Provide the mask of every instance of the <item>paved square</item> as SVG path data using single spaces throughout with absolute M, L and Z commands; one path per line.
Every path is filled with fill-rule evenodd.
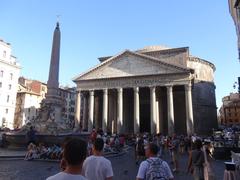
M 59 172 L 59 164 L 54 162 L 33 161 L 13 160 L 0 160 L 0 179 L 3 180 L 41 180 L 46 179 L 46 177 L 50 176 L 58 172 Z M 113 166 L 114 174 L 114 180 L 134 180 L 136 176 L 138 168 L 135 163 L 133 150 L 123 156 L 110 158 Z M 192 179 L 190 175 L 186 174 L 187 162 L 187 155 L 182 155 L 184 156 L 180 156 L 180 172 L 174 175 L 176 180 L 190 180 Z M 223 179 L 224 167 L 224 161 L 215 161 L 213 165 L 217 180 Z

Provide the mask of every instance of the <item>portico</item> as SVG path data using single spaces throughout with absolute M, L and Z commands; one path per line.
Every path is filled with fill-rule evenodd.
M 78 93 L 83 93 L 84 99 L 88 99 L 88 108 L 85 108 L 83 112 L 89 116 L 81 119 L 81 124 L 86 124 L 86 120 L 89 127 L 83 126 L 86 130 L 90 131 L 94 128 L 101 128 L 104 132 L 121 133 L 138 133 L 143 132 L 160 133 L 166 133 L 170 134 L 187 132 L 190 135 L 193 131 L 193 118 L 191 98 L 191 86 L 187 84 L 183 85 L 173 85 L 149 87 L 116 88 L 88 90 L 82 90 Z M 177 115 L 179 110 L 174 110 L 174 97 L 177 99 L 185 100 L 185 107 L 180 107 L 185 110 L 186 122 L 175 122 L 179 119 L 174 119 L 176 113 Z M 183 98 L 177 94 L 179 90 L 177 89 L 181 89 L 185 93 Z M 175 126 L 179 124 L 183 124 L 187 127 L 182 126 L 178 128 L 179 130 L 175 132 Z M 141 98 L 140 94 L 141 90 L 147 98 Z M 97 113 L 102 110 L 102 117 Z M 149 91 L 149 96 L 144 92 Z M 168 111 L 164 112 L 165 108 Z M 176 90 L 176 96 L 174 94 Z M 161 97 L 165 95 L 167 97 Z M 167 101 L 163 100 L 167 98 Z M 95 107 L 97 103 L 99 105 Z
M 171 134 L 175 133 L 182 134 L 191 134 L 194 130 L 193 116 L 192 97 L 191 87 L 193 78 L 191 69 L 181 67 L 166 63 L 156 59 L 136 53 L 126 51 L 105 61 L 98 66 L 79 76 L 74 80 L 77 84 L 79 96 L 82 96 L 83 106 L 77 105 L 76 118 L 83 117 L 80 122 L 85 130 L 91 132 L 93 128 L 101 128 L 104 132 L 121 133 L 138 133 L 143 132 Z M 84 112 L 82 116 L 79 115 L 79 112 Z M 82 111 L 78 108 L 84 108 Z M 81 100 L 76 101 L 81 103 Z

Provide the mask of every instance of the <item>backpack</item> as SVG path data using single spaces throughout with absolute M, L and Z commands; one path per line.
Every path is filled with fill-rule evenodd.
M 155 159 L 149 159 L 145 160 L 148 162 L 148 168 L 146 172 L 146 180 L 166 180 L 168 179 L 168 175 L 167 174 L 166 169 L 163 165 L 163 160 L 162 160 L 159 158 Z

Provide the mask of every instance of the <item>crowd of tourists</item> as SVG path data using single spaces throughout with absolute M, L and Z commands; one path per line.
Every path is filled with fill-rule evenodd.
M 46 146 L 44 144 L 40 143 L 39 145 L 35 145 L 34 143 L 31 143 L 28 145 L 27 152 L 24 159 L 27 160 L 41 159 L 54 160 L 61 160 L 62 156 L 63 149 L 62 147 L 58 145 Z
M 147 153 L 146 149 L 147 145 L 153 143 L 158 147 L 158 151 L 155 155 L 155 159 L 153 158 L 158 167 L 152 169 L 164 169 L 163 167 L 159 167 L 163 159 L 167 159 L 168 156 L 170 159 L 169 164 L 170 162 L 173 166 L 172 172 L 180 172 L 179 165 L 179 156 L 183 154 L 188 154 L 189 158 L 187 166 L 188 167 L 186 171 L 190 174 L 197 180 L 203 179 L 207 179 L 206 176 L 211 176 L 213 180 L 213 171 L 211 165 L 213 159 L 212 155 L 213 147 L 211 141 L 208 139 L 203 139 L 195 135 L 189 136 L 182 136 L 184 135 L 178 136 L 175 135 L 171 136 L 164 136 L 160 134 L 154 135 L 146 134 L 141 135 L 136 135 L 136 141 L 135 152 L 136 164 L 139 164 L 139 162 L 143 162 L 140 165 L 138 175 L 139 179 L 143 179 L 146 178 L 146 172 L 143 177 L 142 170 L 148 171 L 152 165 L 151 165 L 150 161 L 146 153 Z M 172 175 L 165 164 L 165 172 L 170 175 L 165 179 L 171 179 Z M 165 173 L 160 173 L 155 172 L 155 177 L 166 177 Z M 147 158 L 148 158 L 146 161 L 142 161 Z M 205 173 L 203 172 L 205 167 Z
M 32 127 L 30 127 L 30 128 L 26 135 L 27 141 L 28 142 L 27 151 L 24 159 L 27 160 L 41 159 L 54 160 L 61 160 L 62 158 L 63 148 L 61 145 L 55 144 L 49 145 L 42 143 L 36 143 L 36 132 L 34 128 Z
M 63 179 L 68 179 L 111 180 L 113 177 L 113 172 L 111 162 L 104 157 L 104 149 L 108 146 L 114 146 L 123 147 L 126 143 L 130 143 L 134 141 L 136 163 L 139 167 L 136 179 L 139 180 L 151 180 L 174 179 L 173 172 L 180 172 L 179 163 L 179 156 L 182 154 L 188 154 L 189 158 L 186 171 L 193 176 L 194 180 L 205 180 L 207 175 L 209 179 L 214 179 L 214 174 L 211 167 L 212 155 L 211 157 L 212 147 L 210 141 L 202 139 L 194 135 L 192 136 L 164 136 L 160 134 L 157 135 L 145 134 L 129 136 L 119 135 L 109 135 L 93 131 L 91 134 L 88 142 L 77 139 L 68 140 L 63 147 L 63 155 L 61 163 L 62 172 L 48 178 L 48 180 Z M 173 164 L 173 169 L 170 168 L 169 163 Z M 166 160 L 170 157 L 170 161 Z
M 47 180 L 87 180 L 111 180 L 113 176 L 113 172 L 111 162 L 103 156 L 104 142 L 102 138 L 96 138 L 92 144 L 92 155 L 87 157 L 88 151 L 87 144 L 84 140 L 78 139 L 71 139 L 67 140 L 64 144 L 63 156 L 61 160 L 60 166 L 62 171 L 54 176 L 47 178 Z
M 88 154 L 90 155 L 92 154 L 91 150 L 92 151 L 93 142 L 97 139 L 95 138 L 102 138 L 104 142 L 104 146 L 103 150 L 104 154 L 114 153 L 118 153 L 121 152 L 125 145 L 125 136 L 123 135 L 111 134 L 103 133 L 103 131 L 101 130 L 96 130 L 94 129 L 90 135 L 90 137 L 88 141 Z
M 42 143 L 36 143 L 36 137 L 35 133 L 36 133 L 33 127 L 31 127 L 27 134 L 28 143 L 27 152 L 25 156 L 25 160 L 43 159 L 50 160 L 61 160 L 62 156 L 63 148 L 59 145 L 55 144 L 51 145 L 46 145 Z M 93 130 L 88 141 L 87 142 L 87 155 L 89 156 L 93 154 L 92 150 L 93 148 L 93 144 L 96 139 L 99 138 L 103 139 L 104 144 L 103 151 L 104 155 L 121 153 L 125 145 L 125 138 L 122 134 L 121 136 L 115 134 L 111 135 L 106 133 L 103 133 L 100 131 Z
M 128 144 L 133 146 L 135 150 L 135 155 L 136 165 L 139 166 L 138 172 L 136 178 L 138 180 L 151 180 L 174 179 L 173 172 L 179 172 L 179 157 L 182 154 L 187 154 L 189 158 L 186 171 L 193 176 L 194 180 L 201 180 L 206 179 L 210 180 L 214 179 L 214 174 L 211 167 L 212 157 L 212 143 L 207 139 L 202 139 L 196 135 L 188 136 L 175 136 L 165 136 L 161 134 L 152 135 L 147 133 L 135 135 L 121 135 L 104 133 L 100 130 L 93 130 L 87 142 L 79 139 L 67 139 L 62 146 L 53 145 L 48 147 L 41 143 L 37 146 L 35 142 L 35 131 L 31 128 L 27 135 L 29 140 L 28 151 L 25 158 L 26 160 L 37 159 L 56 159 L 60 160 L 61 172 L 47 179 L 48 180 L 63 179 L 61 180 L 74 179 L 78 179 L 82 180 L 86 179 L 91 180 L 111 180 L 113 177 L 113 172 L 111 162 L 103 156 L 107 153 L 114 153 L 121 152 L 124 147 Z M 171 170 L 169 163 L 173 165 Z
M 213 135 L 211 139 L 216 147 L 231 147 L 240 148 L 240 143 L 239 138 L 240 134 L 240 130 L 238 126 L 232 126 L 228 127 L 224 126 L 218 129 L 213 131 Z

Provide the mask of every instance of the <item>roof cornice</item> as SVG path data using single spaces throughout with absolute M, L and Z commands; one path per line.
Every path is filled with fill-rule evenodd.
M 209 65 L 215 72 L 216 68 L 214 64 L 206 60 L 202 59 L 198 57 L 192 56 L 190 56 L 189 59 L 189 61 L 201 62 L 201 63 Z
M 10 63 L 6 61 L 0 59 L 0 63 L 2 63 L 6 65 L 14 67 L 19 69 L 23 68 L 21 66 L 17 65 L 17 62 L 16 64 Z
M 140 75 L 129 76 L 123 77 L 125 76 L 119 77 L 109 77 L 109 78 L 107 77 L 99 79 L 98 78 L 90 79 L 76 80 L 79 82 L 94 81 L 99 81 L 103 80 L 116 79 L 114 80 L 120 79 L 135 78 L 147 77 L 162 76 L 170 76 L 181 75 L 185 75 L 190 73 L 192 72 L 179 72 L 175 73 L 161 74 L 156 74 Z

